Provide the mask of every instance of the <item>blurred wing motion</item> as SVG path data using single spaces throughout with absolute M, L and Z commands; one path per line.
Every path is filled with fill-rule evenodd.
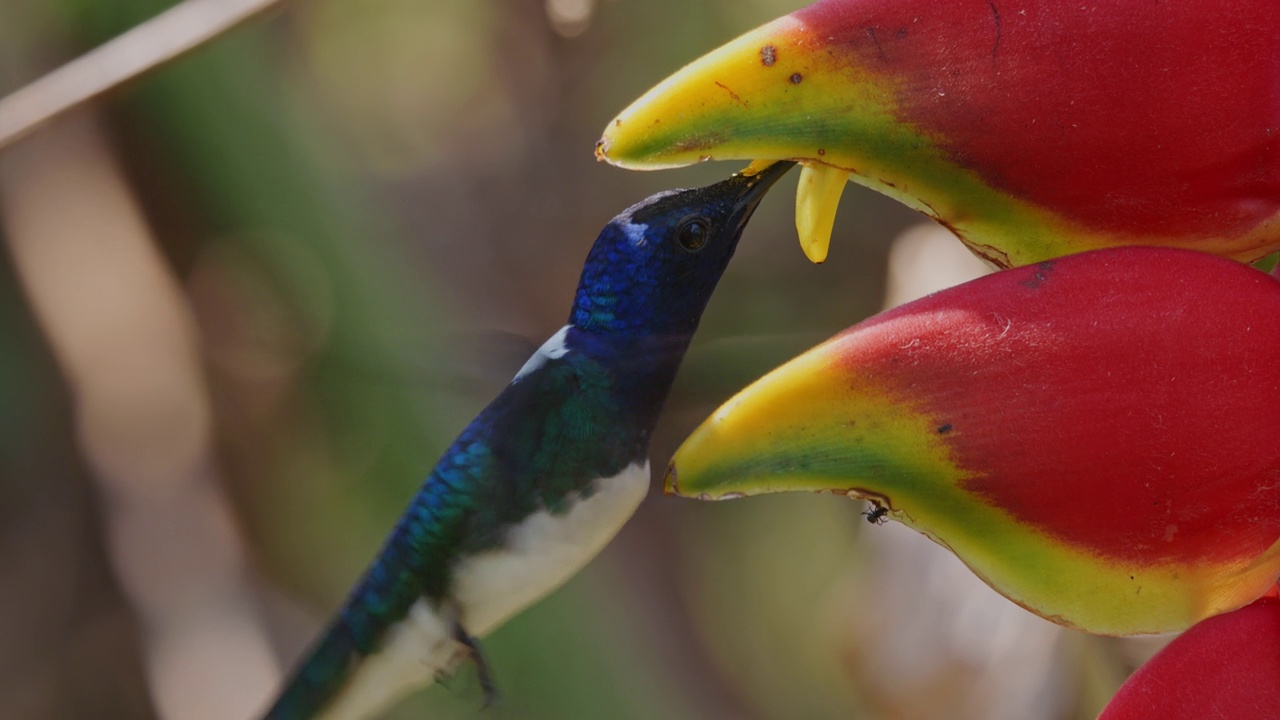
M 667 472 L 667 492 L 708 500 L 786 491 L 828 491 L 878 501 L 896 518 L 952 550 L 992 587 L 1026 608 L 1056 622 L 1098 633 L 1123 635 L 1174 631 L 1256 599 L 1280 577 L 1280 346 L 1280 282 L 1246 266 L 1204 254 L 1172 249 L 1126 248 L 1091 252 L 998 273 L 897 308 L 853 327 L 767 375 L 721 407 L 681 447 Z

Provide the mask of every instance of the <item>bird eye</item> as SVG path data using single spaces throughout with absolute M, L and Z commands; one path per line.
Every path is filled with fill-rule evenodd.
M 706 244 L 709 234 L 709 226 L 706 220 L 701 218 L 691 218 L 682 222 L 677 230 L 676 237 L 681 247 L 690 252 L 697 252 Z

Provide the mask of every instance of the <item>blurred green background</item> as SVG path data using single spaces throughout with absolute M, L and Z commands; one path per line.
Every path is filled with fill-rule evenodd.
M 739 167 L 722 163 L 650 175 L 597 164 L 591 150 L 603 125 L 632 99 L 689 59 L 802 3 L 759 0 L 298 0 L 0 154 L 0 518 L 0 718 L 251 718 L 359 574 L 439 453 L 565 317 L 584 255 L 599 229 L 619 210 L 657 190 L 714 182 Z M 607 551 L 566 587 L 495 633 L 484 645 L 504 699 L 486 718 L 1090 718 L 1141 653 L 1062 633 L 993 596 L 950 561 L 917 536 L 897 537 L 909 554 L 875 548 L 859 504 L 832 497 L 779 497 L 710 505 L 663 497 L 654 493 Z M 804 261 L 792 225 L 794 180 L 784 180 L 755 217 L 696 337 L 652 449 L 657 469 L 697 421 L 749 380 L 882 306 L 891 240 L 919 218 L 890 201 L 852 186 L 845 197 L 829 262 L 819 268 Z M 168 7 L 157 0 L 6 0 L 0 8 L 0 93 L 8 92 Z M 476 717 L 482 697 L 470 667 L 450 683 L 415 696 L 389 717 Z

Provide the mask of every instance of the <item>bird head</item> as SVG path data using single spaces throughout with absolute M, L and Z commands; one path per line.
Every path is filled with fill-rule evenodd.
M 795 163 L 777 162 L 753 173 L 751 168 L 707 187 L 666 191 L 651 196 L 620 213 L 602 230 L 587 258 L 570 317 L 574 326 L 597 333 L 686 336 L 691 335 L 749 220 L 765 193 Z

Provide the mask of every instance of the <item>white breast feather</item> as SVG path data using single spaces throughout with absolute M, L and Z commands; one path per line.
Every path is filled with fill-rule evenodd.
M 602 550 L 634 512 L 647 492 L 650 467 L 645 463 L 629 466 L 616 476 L 598 481 L 596 492 L 588 498 L 578 501 L 558 516 L 545 511 L 536 512 L 511 529 L 506 547 L 466 559 L 455 568 L 453 594 L 461 609 L 464 623 L 473 634 L 484 635 L 520 610 L 538 600 L 566 581 Z
M 598 481 L 594 495 L 574 502 L 568 510 L 556 516 L 546 511 L 536 512 L 509 531 L 507 546 L 464 559 L 454 569 L 453 595 L 464 626 L 473 636 L 481 637 L 561 585 L 600 552 L 632 515 L 648 491 L 650 465 L 646 462 L 626 467 L 619 475 Z M 422 598 L 414 604 L 407 618 L 391 627 L 382 651 L 364 661 L 329 708 L 320 716 L 322 720 L 364 720 L 374 716 L 395 701 L 434 680 L 438 674 L 450 671 L 462 655 L 462 647 L 453 638 L 451 609 L 436 610 Z M 526 366 L 540 356 L 536 353 Z
M 411 608 L 407 617 L 391 627 L 381 652 L 365 659 L 330 705 L 318 716 L 318 720 L 364 720 L 375 716 L 393 703 L 434 680 L 437 674 L 451 668 L 459 647 L 452 637 L 452 618 L 441 617 L 426 600 L 420 599 Z

